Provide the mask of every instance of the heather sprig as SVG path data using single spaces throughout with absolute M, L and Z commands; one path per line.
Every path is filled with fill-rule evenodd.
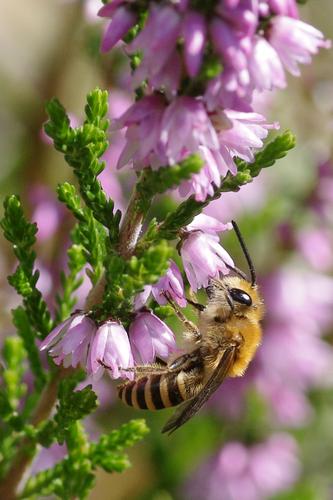
M 23 298 L 23 303 L 30 321 L 33 325 L 39 338 L 44 338 L 48 333 L 52 327 L 52 321 L 46 304 L 40 292 L 37 287 L 37 283 L 39 278 L 39 271 L 35 269 L 35 264 L 36 254 L 32 248 L 36 241 L 37 226 L 26 219 L 19 197 L 12 195 L 7 197 L 4 203 L 4 215 L 0 223 L 5 237 L 12 245 L 14 253 L 19 263 L 14 273 L 8 277 L 8 281 Z
M 105 116 L 108 110 L 107 97 L 107 92 L 97 89 L 87 95 L 87 103 L 85 107 L 85 121 L 81 127 L 72 128 L 67 114 L 57 99 L 52 99 L 46 106 L 49 118 L 45 126 L 46 133 L 53 139 L 55 148 L 64 154 L 66 162 L 73 168 L 79 184 L 81 195 L 87 207 L 92 211 L 94 218 L 108 229 L 111 240 L 116 242 L 118 237 L 120 216 L 120 211 L 114 212 L 114 204 L 112 200 L 107 198 L 97 177 L 105 167 L 105 163 L 98 160 L 107 149 L 108 143 L 106 134 L 109 123 Z

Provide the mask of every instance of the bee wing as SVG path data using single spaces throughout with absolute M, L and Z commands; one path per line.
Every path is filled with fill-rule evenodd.
M 236 349 L 233 347 L 225 350 L 225 351 L 217 367 L 208 381 L 201 391 L 193 398 L 189 401 L 183 404 L 173 415 L 162 429 L 162 434 L 167 432 L 170 434 L 180 427 L 196 414 L 216 389 L 220 386 L 227 374 L 234 361 Z

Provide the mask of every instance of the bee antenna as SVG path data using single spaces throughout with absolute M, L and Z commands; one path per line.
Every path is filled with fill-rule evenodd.
M 225 262 L 226 267 L 242 278 L 248 281 L 248 278 L 245 273 L 238 268 L 236 267 L 234 267 L 226 263 Z
M 252 260 L 250 256 L 238 226 L 235 221 L 231 221 L 235 232 L 243 252 L 249 267 L 251 279 L 251 284 L 252 286 L 256 284 L 256 275 Z

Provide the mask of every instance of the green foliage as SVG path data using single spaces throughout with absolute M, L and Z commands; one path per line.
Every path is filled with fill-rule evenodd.
M 143 420 L 133 420 L 121 426 L 120 429 L 111 431 L 108 435 L 103 435 L 97 443 L 89 443 L 81 425 L 77 423 L 69 428 L 67 439 L 68 456 L 52 468 L 41 472 L 29 479 L 20 497 L 21 499 L 30 498 L 36 495 L 43 496 L 54 494 L 61 499 L 69 499 L 75 497 L 86 498 L 94 482 L 94 470 L 99 467 L 108 472 L 121 472 L 130 465 L 128 458 L 123 451 L 126 447 L 133 445 L 147 434 L 148 430 Z
M 25 350 L 27 354 L 30 365 L 30 369 L 34 376 L 34 383 L 36 391 L 41 391 L 47 379 L 41 363 L 39 352 L 35 342 L 36 332 L 32 328 L 26 311 L 21 306 L 12 311 L 13 317 L 13 322 L 16 327 L 18 335 L 22 339 Z
M 73 214 L 78 221 L 71 234 L 71 238 L 76 247 L 70 251 L 69 258 L 70 275 L 68 277 L 69 281 L 68 286 L 71 288 L 70 295 L 78 283 L 74 279 L 75 268 L 79 272 L 84 265 L 83 256 L 86 262 L 90 264 L 89 276 L 93 284 L 96 284 L 103 272 L 103 263 L 106 253 L 106 232 L 102 224 L 95 219 L 92 211 L 87 207 L 82 207 L 80 198 L 76 191 L 76 187 L 66 182 L 58 186 L 57 191 L 59 200 L 65 204 Z M 63 286 L 66 286 L 64 281 Z
M 103 300 L 102 308 L 98 309 L 98 318 L 106 317 L 111 309 L 113 317 L 120 318 L 126 325 L 132 316 L 133 304 L 132 306 L 133 297 L 143 289 L 145 285 L 155 283 L 167 271 L 169 264 L 169 259 L 172 254 L 172 250 L 168 245 L 166 241 L 162 240 L 156 244 L 151 246 L 144 253 L 132 257 L 128 262 L 115 253 L 109 252 L 107 260 L 105 263 L 106 277 L 106 285 Z
M 71 128 L 68 116 L 63 107 L 57 99 L 53 99 L 46 104 L 49 120 L 45 126 L 46 133 L 53 139 L 55 148 L 64 154 L 65 160 L 73 169 L 79 183 L 81 196 L 91 211 L 95 219 L 107 228 L 112 241 L 116 242 L 118 237 L 121 214 L 119 210 L 114 213 L 114 202 L 106 196 L 97 177 L 105 167 L 105 163 L 98 160 L 108 147 L 107 130 L 109 123 L 105 117 L 108 109 L 108 92 L 96 89 L 88 94 L 85 109 L 86 118 L 83 125 L 75 129 Z
M 49 312 L 40 292 L 36 287 L 39 276 L 39 271 L 34 269 L 36 255 L 32 248 L 36 241 L 37 225 L 27 221 L 24 215 L 19 197 L 13 195 L 6 198 L 4 205 L 4 216 L 0 223 L 4 233 L 5 238 L 12 243 L 14 253 L 19 261 L 19 265 L 13 275 L 8 278 L 9 282 L 23 298 L 23 303 L 30 322 L 34 327 L 38 336 L 43 338 L 48 334 L 52 327 L 52 323 Z
M 7 337 L 4 342 L 2 351 L 2 355 L 4 362 L 4 366 L 1 372 L 2 386 L 0 390 L 0 415 L 2 419 L 10 425 L 15 428 L 20 425 L 20 421 L 17 410 L 20 400 L 26 393 L 26 386 L 22 381 L 24 370 L 24 362 L 26 357 L 26 353 L 24 348 L 22 339 L 15 337 Z
M 76 374 L 63 380 L 62 380 L 59 387 L 58 398 L 58 403 L 56 409 L 56 413 L 54 417 L 54 421 L 57 426 L 58 443 L 63 443 L 66 437 L 66 434 L 71 425 L 78 420 L 91 413 L 97 406 L 97 396 L 92 390 L 91 386 L 86 387 L 80 391 L 75 390 L 78 380 L 82 379 L 82 374 Z
M 101 436 L 99 442 L 91 444 L 90 449 L 90 456 L 94 467 L 101 467 L 107 472 L 121 472 L 129 467 L 130 463 L 127 456 L 123 452 L 124 447 L 132 446 L 138 441 L 142 439 L 149 431 L 144 420 L 142 419 L 130 421 L 120 427 L 120 429 L 111 431 L 108 435 Z
M 140 195 L 138 203 L 138 210 L 145 212 L 149 206 L 147 208 L 147 201 L 149 202 L 154 195 L 164 193 L 169 189 L 177 187 L 181 182 L 190 178 L 195 173 L 199 172 L 203 164 L 203 160 L 197 155 L 191 155 L 179 164 L 167 167 L 162 167 L 155 171 L 150 168 L 144 169 L 143 174 L 137 184 L 136 189 Z
M 83 276 L 79 275 L 86 263 L 86 259 L 84 253 L 84 248 L 82 244 L 74 244 L 67 250 L 69 272 L 66 275 L 63 271 L 61 274 L 61 283 L 63 291 L 62 295 L 57 295 L 58 310 L 57 313 L 57 320 L 60 322 L 69 317 L 76 303 L 76 299 L 73 295 L 75 291 L 79 288 L 83 281 Z
M 141 244 L 149 244 L 156 238 L 175 239 L 177 236 L 179 229 L 189 224 L 193 219 L 197 215 L 212 201 L 219 198 L 223 192 L 238 191 L 244 185 L 252 181 L 260 172 L 264 168 L 270 167 L 279 159 L 285 156 L 289 150 L 295 146 L 295 138 L 290 131 L 286 132 L 278 136 L 273 140 L 260 152 L 256 154 L 255 159 L 253 163 L 248 163 L 242 160 L 237 160 L 238 171 L 235 177 L 229 173 L 222 179 L 220 188 L 215 188 L 215 194 L 209 197 L 203 202 L 196 201 L 192 196 L 178 206 L 178 207 L 173 213 L 169 214 L 156 230 L 154 235 L 150 234 L 150 240 L 144 240 Z

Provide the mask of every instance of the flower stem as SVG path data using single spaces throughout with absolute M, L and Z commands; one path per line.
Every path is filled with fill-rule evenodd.
M 134 187 L 129 203 L 120 231 L 118 250 L 120 255 L 125 259 L 129 259 L 133 255 L 142 227 L 143 221 L 145 214 L 143 211 L 138 208 L 139 202 L 141 199 L 141 195 Z
M 130 259 L 134 253 L 141 232 L 144 219 L 152 200 L 145 200 L 145 210 L 141 209 L 142 194 L 134 187 L 120 230 L 118 248 L 118 253 L 126 260 Z M 101 303 L 106 282 L 104 274 L 97 283 L 95 287 L 91 290 L 87 297 L 85 309 L 90 310 L 96 304 Z

